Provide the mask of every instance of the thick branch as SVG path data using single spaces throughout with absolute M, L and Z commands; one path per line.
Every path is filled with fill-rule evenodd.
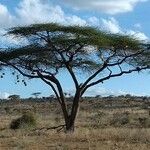
M 69 72 L 74 82 L 76 89 L 79 87 L 79 84 L 75 75 L 72 69 L 69 65 L 66 65 L 67 69 Z
M 47 84 L 51 87 L 56 96 L 57 99 L 60 104 L 62 104 L 62 103 L 58 94 L 53 84 L 45 79 L 44 80 L 44 76 L 38 72 L 39 77 Z
M 116 65 L 120 65 L 125 62 L 127 58 L 131 58 L 135 56 L 140 55 L 143 51 L 144 50 L 140 51 L 137 51 L 139 52 L 129 55 L 125 56 L 121 61 L 114 63 L 108 64 L 110 63 L 108 63 L 111 58 L 113 58 L 116 53 L 116 51 L 104 61 L 103 66 L 98 70 L 91 76 L 85 81 L 81 88 L 84 89 L 89 82 L 93 79 L 101 72 L 105 69 L 109 67 L 116 66 Z
M 60 96 L 61 102 L 62 111 L 63 111 L 65 119 L 66 121 L 68 118 L 68 114 L 67 107 L 64 96 L 63 90 L 59 81 L 56 79 L 57 80 L 56 85 Z
M 69 119 L 68 118 L 68 115 L 67 108 L 64 96 L 63 90 L 60 83 L 55 77 L 56 76 L 53 76 L 43 75 L 39 72 L 36 73 L 41 77 L 42 80 L 51 86 L 56 95 L 57 96 L 58 96 L 58 101 L 60 102 L 62 109 L 62 110 L 64 114 L 65 120 Z M 56 90 L 51 83 L 47 81 L 48 80 L 56 84 L 59 94 L 59 96 L 58 93 L 56 91 Z
M 111 67 L 113 66 L 120 65 L 126 61 L 126 59 L 135 57 L 136 56 L 140 55 L 143 51 L 142 49 L 141 51 L 139 51 L 136 53 L 129 55 L 124 56 L 124 58 L 120 61 L 115 63 L 109 64 L 107 65 Z
M 138 67 L 134 69 L 131 69 L 127 71 L 121 71 L 121 72 L 116 74 L 112 74 L 112 72 L 109 72 L 111 73 L 107 76 L 96 81 L 91 83 L 84 88 L 81 93 L 82 96 L 86 90 L 91 87 L 100 83 L 104 83 L 102 82 L 111 78 L 120 76 L 124 74 L 128 74 L 133 72 L 137 72 L 138 70 L 138 72 L 142 70 L 149 69 L 149 66 L 144 66 L 146 67 L 140 67 L 142 68 Z
M 59 53 L 65 65 L 73 80 L 76 88 L 77 89 L 79 85 L 76 77 L 73 71 L 72 70 L 71 65 L 70 67 L 69 62 L 67 62 L 65 58 L 61 52 Z
M 85 81 L 81 88 L 83 88 L 81 89 L 85 88 L 86 85 L 95 77 L 107 67 L 107 64 L 105 62 L 102 67 L 91 76 Z

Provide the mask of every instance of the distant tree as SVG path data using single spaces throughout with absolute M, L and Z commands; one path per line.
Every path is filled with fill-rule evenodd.
M 116 96 L 113 95 L 109 95 L 108 98 L 112 98 Z
M 134 97 L 130 94 L 126 94 L 125 97 L 128 98 Z
M 11 100 L 17 101 L 15 100 L 20 100 L 20 95 L 17 95 L 13 94 L 15 95 L 10 95 L 8 98 Z
M 118 98 L 124 98 L 126 96 L 124 95 L 118 95 Z
M 55 95 L 52 94 L 48 97 L 52 98 L 55 98 Z
M 100 95 L 96 95 L 95 98 L 102 98 L 102 96 Z
M 79 108 L 80 100 L 83 95 L 89 88 L 112 78 L 121 76 L 125 74 L 129 74 L 133 72 L 139 72 L 142 70 L 150 68 L 148 64 L 150 56 L 149 49 L 146 44 L 131 37 L 117 34 L 118 35 L 103 32 L 97 29 L 89 27 L 70 26 L 66 26 L 55 24 L 33 24 L 33 25 L 21 27 L 16 27 L 9 29 L 8 34 L 13 36 L 17 38 L 23 38 L 27 40 L 26 44 L 17 46 L 0 51 L 0 59 L 1 65 L 10 67 L 16 70 L 21 74 L 26 77 L 30 79 L 40 79 L 50 86 L 55 94 L 58 101 L 61 107 L 64 116 L 66 131 L 74 131 L 75 122 Z M 65 71 L 71 76 L 71 77 L 75 87 L 75 95 L 74 95 L 71 108 L 67 106 L 66 100 L 65 98 L 63 85 L 61 83 L 58 75 Z M 84 80 L 79 79 L 81 72 Z
M 71 97 L 71 93 L 67 92 L 64 92 L 65 97 Z
M 42 92 L 36 92 L 31 94 L 36 98 L 38 98 L 41 93 Z

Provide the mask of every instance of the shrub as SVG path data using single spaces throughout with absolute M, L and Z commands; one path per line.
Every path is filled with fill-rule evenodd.
M 111 125 L 118 126 L 126 125 L 126 124 L 130 123 L 130 118 L 128 113 L 126 112 L 121 114 L 117 113 L 113 115 L 113 118 L 111 122 Z
M 30 128 L 36 126 L 36 119 L 33 113 L 29 112 L 24 113 L 21 117 L 20 117 L 14 120 L 13 119 L 10 125 L 10 129 L 14 129 L 25 128 Z
M 11 108 L 6 106 L 4 109 L 7 114 L 10 114 L 11 112 Z
M 150 118 L 142 117 L 144 118 L 139 118 L 139 122 L 141 126 L 145 128 L 149 128 L 150 126 Z

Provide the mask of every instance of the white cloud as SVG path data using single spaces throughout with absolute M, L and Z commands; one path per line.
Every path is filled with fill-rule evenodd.
M 54 6 L 46 0 L 44 3 L 42 0 L 22 0 L 15 9 L 16 11 L 16 15 L 14 16 L 9 12 L 6 6 L 0 4 L 0 35 L 1 37 L 0 40 L 1 47 L 6 47 L 6 45 L 16 45 L 23 42 L 22 40 L 19 40 L 12 37 L 5 37 L 1 36 L 5 33 L 4 28 L 13 27 L 11 26 L 26 25 L 36 23 L 45 23 L 52 22 L 68 25 L 79 25 L 81 26 L 86 25 L 86 21 L 75 15 L 73 15 L 65 14 L 61 7 L 57 5 L 55 6 Z
M 71 15 L 73 16 L 66 17 L 65 21 L 66 20 L 64 23 L 67 24 L 71 25 L 69 24 L 73 25 L 76 25 L 83 26 L 87 24 L 86 20 L 84 20 L 79 17 L 75 15 Z
M 103 87 L 93 87 L 88 90 L 87 91 L 84 95 L 85 96 L 94 96 L 98 95 L 105 96 L 113 95 L 116 96 L 120 95 L 124 95 L 128 94 L 128 93 L 121 90 L 115 91 L 108 89 L 107 89 Z
M 109 89 L 104 88 L 106 87 L 94 86 L 96 87 L 91 87 L 91 88 L 87 90 L 83 96 L 94 96 L 95 98 L 96 95 L 107 96 L 112 95 L 116 96 L 129 94 L 133 95 L 137 95 L 132 93 L 131 93 L 121 90 L 114 90 L 116 91 Z M 75 90 L 73 89 L 68 89 L 66 93 L 71 93 L 73 95 L 75 92 Z
M 127 33 L 127 34 L 132 36 L 142 41 L 149 41 L 149 38 L 143 33 L 139 31 L 128 30 Z
M 9 12 L 6 6 L 5 6 L 1 4 L 0 5 L 0 27 L 7 27 L 13 23 L 13 19 L 15 19 L 13 17 Z
M 16 46 L 26 44 L 28 43 L 27 39 L 20 38 L 19 40 L 19 38 L 15 38 L 15 37 L 9 35 L 9 36 L 4 35 L 6 34 L 6 30 L 0 29 L 0 38 L 1 36 L 0 41 L 0 47 L 1 45 L 0 49 L 2 47 L 3 48 L 8 47 L 9 44 L 10 48 L 12 46 Z
M 8 11 L 7 6 L 0 4 L 0 28 L 6 28 L 19 25 L 24 25 L 36 23 L 43 23 L 52 22 L 64 24 L 75 25 L 86 25 L 86 21 L 75 15 L 65 14 L 61 7 L 58 5 L 52 5 L 48 0 L 42 1 L 44 0 L 22 0 L 16 7 L 15 9 L 14 7 L 15 13 L 17 15 L 13 15 Z
M 10 94 L 6 92 L 0 92 L 0 99 L 7 99 L 8 98 Z
M 150 40 L 149 37 L 146 36 L 145 33 L 144 33 L 140 31 L 136 31 L 128 29 L 124 29 L 120 27 L 122 26 L 120 26 L 118 21 L 113 17 L 109 18 L 110 19 L 105 19 L 103 18 L 99 19 L 95 17 L 94 19 L 96 23 L 97 22 L 99 26 L 101 26 L 102 29 L 108 32 L 115 33 L 113 34 L 119 33 L 125 35 L 127 35 L 132 36 L 132 37 L 142 41 L 148 41 Z
M 140 23 L 136 23 L 135 25 L 134 23 L 134 27 L 138 29 L 141 29 L 142 27 Z
M 2 28 L 5 27 L 5 28 L 13 26 L 30 24 L 35 23 L 41 23 L 54 22 L 67 25 L 78 25 L 82 26 L 87 25 L 100 27 L 102 29 L 108 31 L 112 33 L 116 33 L 129 34 L 143 40 L 147 40 L 148 38 L 145 34 L 139 31 L 129 30 L 125 30 L 121 28 L 117 20 L 113 17 L 106 19 L 102 18 L 98 19 L 97 17 L 93 16 L 86 20 L 78 16 L 69 14 L 66 14 L 59 5 L 52 5 L 48 0 L 42 1 L 44 0 L 23 0 L 16 6 L 15 11 L 15 16 L 11 14 L 8 10 L 6 6 L 0 4 L 0 32 L 1 36 L 4 31 Z M 17 44 L 21 42 L 19 41 L 15 41 L 17 40 L 11 37 L 2 37 L 0 40 L 1 46 L 8 44 L 10 45 L 12 43 Z M 102 2 L 107 4 L 108 3 L 103 1 L 105 0 L 99 1 L 94 0 L 95 4 L 96 2 L 100 3 Z M 142 1 L 144 0 L 125 0 L 135 2 Z M 94 2 L 91 1 L 85 4 L 89 4 Z M 109 0 L 109 2 L 111 1 L 112 2 L 114 0 Z
M 100 20 L 96 17 L 95 16 L 88 18 L 88 20 L 87 21 L 89 25 L 95 26 L 99 26 L 100 24 Z
M 64 24 L 72 24 L 72 25 L 76 24 L 81 25 L 85 25 L 86 23 L 86 21 L 75 15 L 73 15 L 65 14 L 61 7 L 58 5 L 55 6 L 50 3 L 47 1 L 43 2 L 42 0 L 22 0 L 19 5 L 16 9 L 17 14 L 18 18 L 18 25 L 21 21 L 21 24 L 28 24 L 46 22 L 44 23 L 51 22 L 52 22 Z
M 103 97 L 112 95 L 113 96 L 125 95 L 129 94 L 133 96 L 149 96 L 149 94 L 147 93 L 136 93 L 124 90 L 118 90 L 118 89 L 116 90 L 108 89 L 104 87 L 99 86 L 95 86 L 90 88 L 84 93 L 83 97 L 85 96 L 94 97 L 98 95 L 102 96 Z M 66 89 L 65 91 L 68 95 L 66 96 L 70 96 L 71 93 L 72 97 L 75 93 L 75 89 Z
M 121 28 L 119 25 L 118 21 L 112 17 L 111 18 L 107 20 L 105 19 L 101 19 L 103 29 L 111 32 L 112 33 L 122 33 Z
M 89 1 L 85 0 L 64 0 L 64 2 L 65 2 L 72 5 L 77 9 L 88 9 L 95 10 L 110 14 L 124 13 L 127 12 L 132 11 L 137 4 L 141 2 L 145 2 L 149 0 L 87 0 Z
M 64 14 L 60 7 L 59 6 L 55 6 L 55 7 L 49 5 L 49 3 L 42 3 L 42 1 L 40 0 L 22 0 L 19 5 L 16 9 L 16 11 L 18 15 L 18 21 L 19 21 L 23 24 L 27 24 L 43 22 L 58 22 L 58 21 L 62 22 L 64 18 Z

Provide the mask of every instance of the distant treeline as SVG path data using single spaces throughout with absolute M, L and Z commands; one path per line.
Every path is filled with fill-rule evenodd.
M 81 101 L 84 100 L 120 100 L 129 99 L 139 101 L 143 100 L 148 101 L 150 101 L 150 96 L 133 96 L 129 94 L 125 95 L 121 95 L 117 96 L 112 95 L 106 96 L 97 95 L 93 97 L 87 96 L 82 97 L 81 100 Z M 20 97 L 12 99 L 14 98 L 10 96 L 11 98 L 4 99 L 0 99 L 0 101 L 4 101 L 8 100 L 7 101 L 11 100 L 18 101 L 52 101 L 56 100 L 55 96 L 52 95 L 48 97 L 37 97 L 21 98 Z M 72 96 L 67 96 L 66 99 L 67 100 L 69 101 L 72 100 Z

